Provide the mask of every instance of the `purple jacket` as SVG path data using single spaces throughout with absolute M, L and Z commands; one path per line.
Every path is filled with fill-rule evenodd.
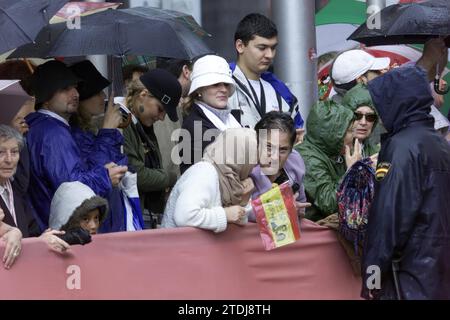
M 285 164 L 284 168 L 289 178 L 289 182 L 291 186 L 295 183 L 298 183 L 300 186 L 299 195 L 296 201 L 303 202 L 307 202 L 305 191 L 303 183 L 303 179 L 305 174 L 305 165 L 302 157 L 297 151 L 293 150 L 289 156 Z M 250 175 L 252 179 L 255 186 L 255 190 L 252 196 L 253 199 L 268 191 L 272 187 L 272 183 L 266 175 L 262 174 L 260 166 L 256 166 Z M 249 217 L 249 221 L 254 221 L 254 215 L 252 212 Z

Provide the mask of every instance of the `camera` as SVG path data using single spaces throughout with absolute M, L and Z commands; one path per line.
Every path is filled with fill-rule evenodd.
M 88 231 L 80 227 L 78 228 L 70 229 L 66 231 L 64 235 L 59 235 L 57 236 L 66 242 L 70 245 L 78 245 L 76 244 L 84 245 L 91 242 L 92 241 L 91 236 Z

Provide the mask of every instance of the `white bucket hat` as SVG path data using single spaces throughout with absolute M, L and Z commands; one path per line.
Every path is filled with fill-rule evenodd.
M 390 63 L 390 58 L 386 57 L 380 58 L 376 58 L 370 54 L 362 50 L 349 50 L 339 55 L 334 62 L 332 70 L 332 78 L 335 84 L 346 84 L 358 78 L 370 70 L 382 70 L 389 67 Z
M 191 79 L 191 85 L 189 95 L 197 90 L 197 89 L 220 83 L 230 84 L 230 96 L 234 93 L 235 89 L 235 84 L 232 78 L 232 73 L 228 64 L 225 59 L 219 56 L 215 55 L 206 55 L 195 62 L 193 66 L 193 70 L 190 77 Z

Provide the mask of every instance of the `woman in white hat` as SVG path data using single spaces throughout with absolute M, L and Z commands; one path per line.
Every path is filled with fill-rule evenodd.
M 191 74 L 191 85 L 187 102 L 183 105 L 184 111 L 189 114 L 183 121 L 181 137 L 182 140 L 179 146 L 181 150 L 180 154 L 181 158 L 180 170 L 182 174 L 192 165 L 201 160 L 205 149 L 222 131 L 232 128 L 238 128 L 242 127 L 231 113 L 231 108 L 228 107 L 228 100 L 235 90 L 235 86 L 229 66 L 225 59 L 219 56 L 213 55 L 206 55 L 195 62 L 193 66 L 193 70 Z

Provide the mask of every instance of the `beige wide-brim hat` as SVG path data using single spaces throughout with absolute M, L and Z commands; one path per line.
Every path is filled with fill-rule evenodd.
M 233 95 L 235 91 L 235 84 L 232 77 L 232 73 L 228 64 L 225 59 L 219 56 L 213 55 L 207 55 L 197 60 L 194 64 L 193 69 L 191 76 L 191 85 L 189 95 L 197 90 L 197 89 L 220 83 L 230 84 L 230 92 L 229 96 Z

